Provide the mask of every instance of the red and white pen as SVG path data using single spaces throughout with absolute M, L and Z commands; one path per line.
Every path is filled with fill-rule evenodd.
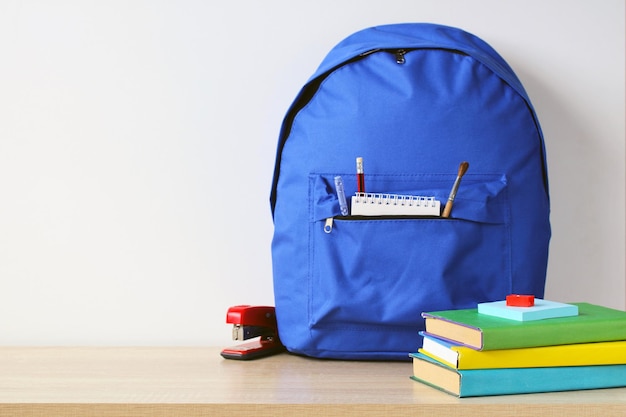
M 357 192 L 361 193 L 365 193 L 364 168 L 363 170 L 363 158 L 361 157 L 357 157 L 356 159 L 357 181 Z

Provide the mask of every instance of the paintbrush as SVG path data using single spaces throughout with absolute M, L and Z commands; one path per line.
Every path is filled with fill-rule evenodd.
M 469 167 L 469 163 L 465 161 L 460 164 L 457 176 L 442 214 L 442 217 L 446 218 L 449 217 L 452 209 L 453 203 L 461 181 L 461 179 L 468 169 Z

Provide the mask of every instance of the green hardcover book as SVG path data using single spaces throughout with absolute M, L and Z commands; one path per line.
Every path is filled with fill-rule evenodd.
M 509 349 L 570 344 L 626 340 L 626 312 L 588 303 L 571 303 L 578 306 L 579 312 L 577 316 L 555 318 L 526 322 L 479 314 L 477 309 L 448 310 L 422 313 L 426 323 L 426 334 L 435 336 L 468 346 L 474 349 L 481 350 Z

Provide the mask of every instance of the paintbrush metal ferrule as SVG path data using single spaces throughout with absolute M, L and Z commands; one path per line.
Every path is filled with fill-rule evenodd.
M 457 192 L 460 184 L 461 178 L 460 176 L 457 176 L 451 191 L 448 198 L 448 201 L 454 201 Z

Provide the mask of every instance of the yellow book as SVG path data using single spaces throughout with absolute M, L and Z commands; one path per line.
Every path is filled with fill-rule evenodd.
M 425 334 L 423 346 L 419 352 L 447 365 L 460 370 L 479 369 L 573 366 L 606 365 L 626 364 L 626 341 L 600 342 L 526 348 L 480 351 L 436 338 Z

